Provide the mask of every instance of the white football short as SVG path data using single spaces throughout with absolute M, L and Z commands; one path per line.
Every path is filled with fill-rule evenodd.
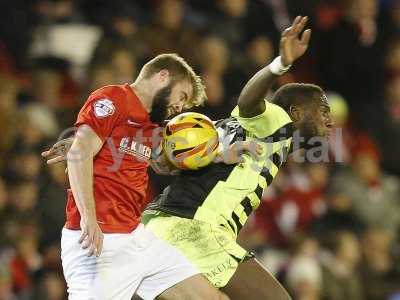
M 61 255 L 64 274 L 68 288 L 69 300 L 130 300 L 134 293 L 146 300 L 153 299 L 167 289 L 183 280 L 199 273 L 197 269 L 176 249 L 164 241 L 156 237 L 151 231 L 141 224 L 130 234 L 104 234 L 103 249 L 100 257 L 87 257 L 87 249 L 82 249 L 78 241 L 81 234 L 80 230 L 71 230 L 64 228 L 62 232 L 61 245 Z

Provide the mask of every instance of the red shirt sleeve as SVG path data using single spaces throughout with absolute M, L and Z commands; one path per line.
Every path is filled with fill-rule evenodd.
M 114 128 L 121 120 L 125 112 L 124 107 L 124 102 L 118 97 L 108 94 L 97 94 L 99 93 L 91 95 L 79 113 L 75 125 L 77 128 L 81 125 L 85 124 L 89 126 L 93 129 L 103 142 L 110 136 Z

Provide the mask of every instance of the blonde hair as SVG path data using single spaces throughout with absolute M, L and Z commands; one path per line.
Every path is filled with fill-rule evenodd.
M 187 80 L 191 82 L 193 89 L 193 94 L 192 96 L 185 105 L 186 109 L 196 106 L 202 105 L 206 99 L 205 87 L 201 79 L 188 64 L 182 57 L 175 53 L 168 53 L 164 54 L 160 54 L 145 64 L 141 70 L 138 77 L 144 79 L 148 78 L 154 74 L 164 69 L 168 70 L 172 78 L 171 82 L 174 83 L 183 80 Z

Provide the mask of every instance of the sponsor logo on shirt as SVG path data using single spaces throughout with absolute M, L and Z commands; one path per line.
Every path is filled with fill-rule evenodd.
M 112 115 L 115 111 L 115 107 L 112 101 L 108 99 L 100 99 L 94 103 L 94 112 L 97 118 L 104 118 Z
M 140 143 L 136 140 L 132 138 L 128 137 L 124 137 L 123 139 L 122 137 L 120 144 L 119 151 L 125 153 L 135 156 L 137 159 L 142 160 L 149 160 L 151 157 L 151 152 L 152 152 L 151 148 L 145 145 Z

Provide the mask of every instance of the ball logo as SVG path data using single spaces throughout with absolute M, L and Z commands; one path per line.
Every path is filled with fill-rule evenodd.
M 112 115 L 115 111 L 115 106 L 114 106 L 112 101 L 108 99 L 103 99 L 96 101 L 94 104 L 94 110 L 96 117 L 101 118 L 103 118 Z

